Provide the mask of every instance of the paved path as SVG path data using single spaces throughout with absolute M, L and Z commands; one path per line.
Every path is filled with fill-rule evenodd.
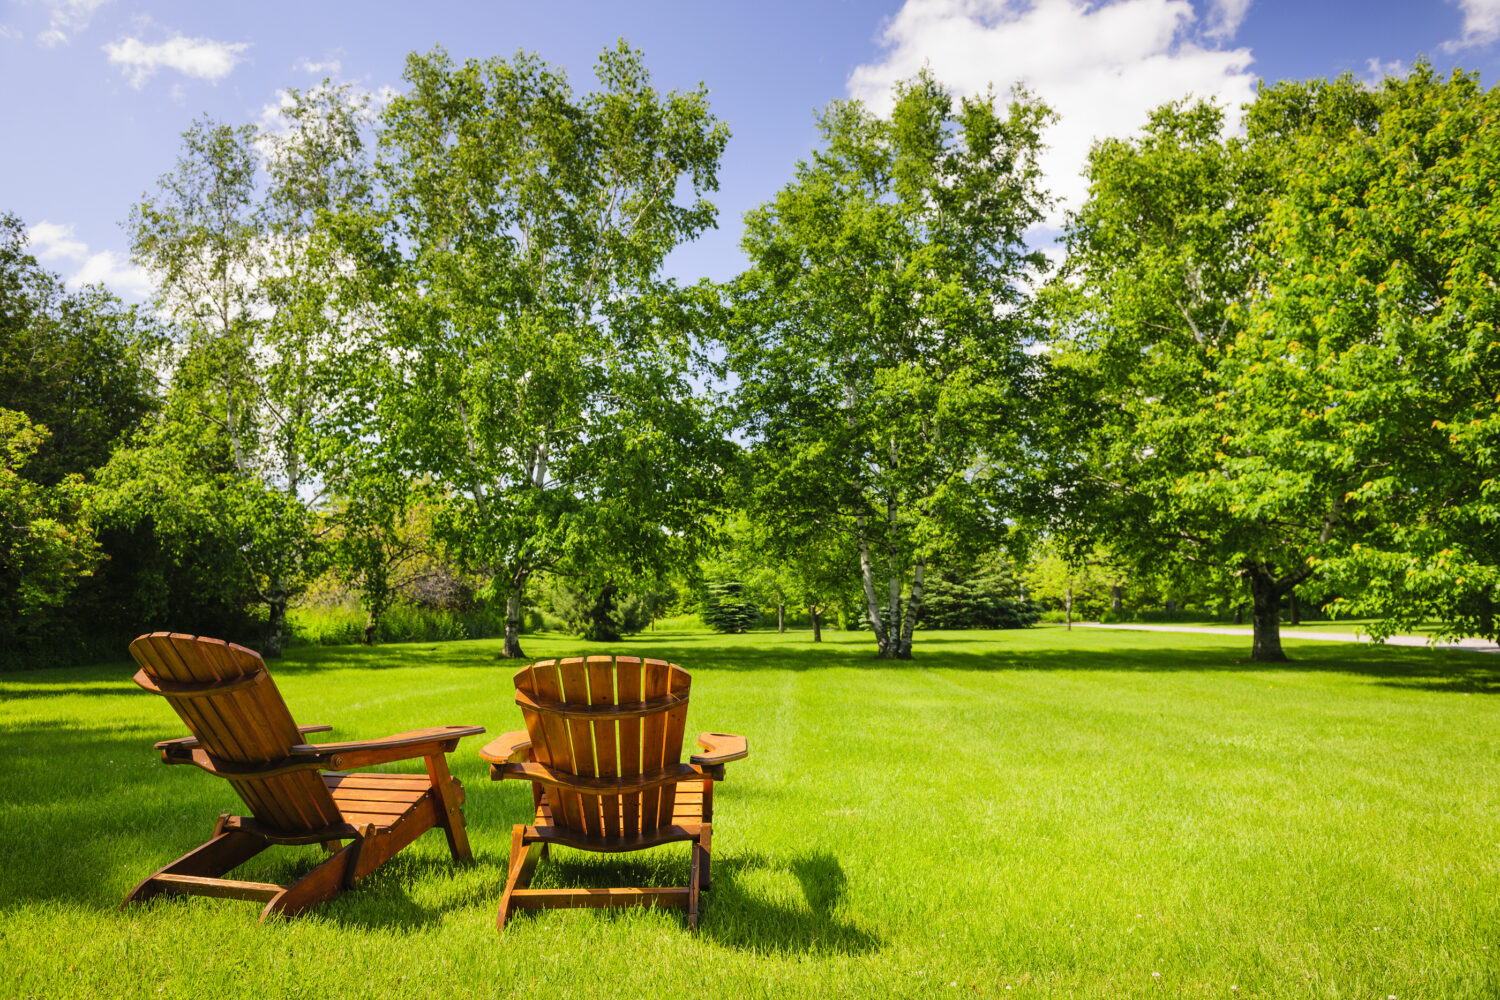
M 1086 622 L 1074 622 L 1075 627 L 1145 631 L 1225 635 L 1251 635 L 1249 628 L 1215 627 Z M 1386 645 L 1426 647 L 1488 653 L 1500 653 L 1500 646 L 1488 640 L 1473 638 L 1432 642 L 1425 636 L 1395 635 L 1384 640 Z M 1282 628 L 1279 635 L 1284 639 L 1369 643 L 1374 641 L 1369 635 L 1360 633 L 1302 630 Z

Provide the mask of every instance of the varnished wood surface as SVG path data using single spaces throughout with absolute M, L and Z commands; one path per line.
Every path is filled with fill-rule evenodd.
M 249 816 L 220 816 L 210 841 L 143 880 L 127 898 L 124 905 L 171 893 L 265 901 L 262 921 L 275 914 L 292 915 L 336 896 L 429 829 L 443 828 L 455 862 L 471 860 L 462 812 L 463 789 L 448 771 L 445 757 L 463 737 L 484 732 L 478 726 L 441 726 L 401 733 L 384 739 L 303 744 L 303 734 L 328 730 L 328 726 L 297 727 L 258 653 L 222 641 L 169 633 L 152 633 L 131 643 L 131 653 L 140 666 L 136 683 L 166 699 L 194 735 L 156 744 L 167 763 L 191 763 L 228 779 L 252 812 Z M 325 860 L 288 886 L 224 878 L 225 874 L 270 845 L 320 844 L 332 851 Z M 320 772 L 330 766 L 355 766 L 422 758 L 426 774 Z
M 661 660 L 626 657 L 594 656 L 539 661 L 517 671 L 513 678 L 526 731 L 506 734 L 485 747 L 480 756 L 491 763 L 491 778 L 532 780 L 536 811 L 533 823 L 514 827 L 508 877 L 497 915 L 497 926 L 503 928 L 515 910 L 570 906 L 677 906 L 687 908 L 689 928 L 697 929 L 701 891 L 710 885 L 713 781 L 722 777 L 724 764 L 748 756 L 748 741 L 734 734 L 702 733 L 698 739 L 703 751 L 685 765 L 681 759 L 692 678 L 680 667 Z M 677 888 L 531 889 L 530 882 L 536 862 L 550 844 L 598 852 L 625 852 L 680 841 L 689 842 L 689 886 Z

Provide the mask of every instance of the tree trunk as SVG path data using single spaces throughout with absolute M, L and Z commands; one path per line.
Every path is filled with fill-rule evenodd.
M 1281 648 L 1279 609 L 1281 592 L 1273 578 L 1264 570 L 1252 570 L 1249 577 L 1253 605 L 1252 609 L 1253 639 L 1251 659 L 1258 662 L 1284 662 L 1288 659 Z
M 507 596 L 507 600 L 505 634 L 501 657 L 517 659 L 526 657 L 519 642 L 521 619 L 521 606 L 524 584 L 524 582 L 512 586 Z
M 1073 597 L 1073 590 L 1070 585 L 1067 589 L 1064 602 L 1065 608 L 1065 614 L 1066 630 L 1071 631 L 1072 619 Z
M 1165 603 L 1165 611 L 1169 614 L 1175 613 L 1177 609 L 1177 605 L 1175 600 L 1167 600 Z
M 925 559 L 919 556 L 915 562 L 910 597 L 906 606 L 900 641 L 894 658 L 908 660 L 912 659 L 913 634 L 916 621 L 920 613 L 925 569 Z
M 265 658 L 281 658 L 283 651 L 285 625 L 288 597 L 282 589 L 276 587 L 267 603 L 269 610 L 265 643 L 262 653 Z
M 866 602 L 867 617 L 876 638 L 879 658 L 888 658 L 890 650 L 887 630 L 881 614 L 874 587 L 873 568 L 870 555 L 864 514 L 856 518 L 860 558 L 861 580 Z
M 1299 601 L 1294 588 L 1288 595 L 1288 624 L 1292 626 L 1296 626 L 1300 625 L 1300 610 Z
M 1478 613 L 1478 630 L 1481 636 L 1493 640 L 1495 637 L 1495 618 L 1493 601 L 1489 593 L 1485 592 L 1480 594 Z
M 821 627 L 819 617 L 819 608 L 815 605 L 809 605 L 809 610 L 812 618 L 813 638 L 813 642 L 821 642 Z
M 373 645 L 374 641 L 374 636 L 378 628 L 378 620 L 374 612 L 367 613 L 367 619 L 362 631 L 362 643 L 365 645 Z
M 1123 606 L 1122 597 L 1122 588 L 1121 584 L 1117 582 L 1111 586 L 1111 610 L 1115 612 L 1121 611 Z
M 1234 605 L 1232 621 L 1234 625 L 1243 625 L 1243 603 L 1238 603 Z
M 777 610 L 778 633 L 785 633 L 785 603 L 778 603 Z

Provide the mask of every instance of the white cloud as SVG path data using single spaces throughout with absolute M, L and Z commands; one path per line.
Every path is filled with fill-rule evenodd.
M 1208 38 L 1227 40 L 1233 38 L 1244 19 L 1253 0 L 1209 0 L 1209 14 L 1208 23 L 1204 33 Z
M 307 59 L 303 60 L 294 68 L 313 75 L 321 75 L 335 77 L 341 73 L 342 66 L 340 60 L 336 58 L 328 58 L 323 61 L 314 61 Z
M 70 35 L 86 29 L 98 9 L 111 1 L 109 0 L 44 0 L 44 4 L 50 11 L 48 28 L 37 37 L 40 43 L 50 47 L 67 41 Z
M 80 260 L 86 258 L 88 249 L 87 244 L 73 237 L 73 227 L 43 221 L 28 228 L 29 242 L 37 259 L 43 261 L 51 259 Z
M 1458 39 L 1445 41 L 1440 47 L 1444 52 L 1452 53 L 1470 47 L 1488 45 L 1500 37 L 1500 0 L 1450 0 L 1457 3 L 1463 15 L 1463 35 Z
M 149 298 L 154 290 L 154 285 L 146 271 L 114 252 L 105 250 L 89 255 L 78 270 L 66 280 L 71 288 L 94 283 L 102 283 L 121 298 L 143 300 Z
M 0 39 L 11 40 L 19 39 L 23 37 L 23 33 L 20 29 L 8 24 L 0 24 Z
M 102 282 L 114 293 L 128 299 L 146 299 L 155 290 L 147 272 L 120 255 L 108 250 L 91 253 L 86 243 L 76 238 L 72 226 L 43 221 L 28 228 L 29 242 L 36 258 L 41 262 L 57 261 L 72 262 L 77 267 L 64 281 L 71 288 Z
M 230 73 L 241 60 L 241 53 L 249 47 L 248 43 L 228 43 L 179 35 L 162 43 L 148 44 L 136 38 L 130 37 L 103 46 L 110 62 L 119 65 L 133 87 L 139 89 L 161 68 L 173 69 L 185 75 L 216 83 Z
M 1041 158 L 1046 182 L 1063 207 L 1077 207 L 1087 191 L 1081 175 L 1091 144 L 1099 138 L 1130 135 L 1143 125 L 1151 108 L 1189 96 L 1219 101 L 1232 128 L 1237 127 L 1240 105 L 1253 100 L 1255 79 L 1249 68 L 1253 58 L 1247 48 L 1223 49 L 1204 44 L 1208 36 L 1249 5 L 1235 0 L 1219 0 L 1217 20 L 1201 28 L 1189 0 L 1033 0 L 908 0 L 886 27 L 881 39 L 887 51 L 879 62 L 857 67 L 847 84 L 850 94 L 882 112 L 889 110 L 892 83 L 912 77 L 928 64 L 940 81 L 961 94 L 977 94 L 992 84 L 1001 97 L 1013 85 L 1020 83 L 1046 101 L 1061 118 L 1043 137 L 1049 146 Z
M 1364 77 L 1365 82 L 1372 86 L 1379 84 L 1384 77 L 1406 77 L 1412 69 L 1400 59 L 1385 61 L 1373 57 L 1366 60 L 1366 73 Z

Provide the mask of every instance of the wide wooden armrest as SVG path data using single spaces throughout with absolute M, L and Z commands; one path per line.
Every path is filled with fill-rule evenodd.
M 459 726 L 436 727 L 396 734 L 382 739 L 321 744 L 299 744 L 291 747 L 291 756 L 300 759 L 312 759 L 335 769 L 364 767 L 376 764 L 427 756 L 438 753 L 449 753 L 456 749 L 459 739 L 485 732 L 483 726 Z
M 697 743 L 705 752 L 691 755 L 689 759 L 692 764 L 703 766 L 723 765 L 728 762 L 746 758 L 748 754 L 748 742 L 744 736 L 732 734 L 705 732 L 698 734 Z
M 531 739 L 527 731 L 517 731 L 507 733 L 490 742 L 480 750 L 480 757 L 493 764 L 518 763 L 530 760 Z
M 154 748 L 162 752 L 164 759 L 170 758 L 180 758 L 183 763 L 189 762 L 190 751 L 202 747 L 199 740 L 195 735 L 171 740 L 163 741 L 154 744 Z M 319 725 L 298 726 L 299 734 L 330 731 L 333 727 L 330 725 L 323 724 Z M 169 763 L 177 761 L 168 760 Z

